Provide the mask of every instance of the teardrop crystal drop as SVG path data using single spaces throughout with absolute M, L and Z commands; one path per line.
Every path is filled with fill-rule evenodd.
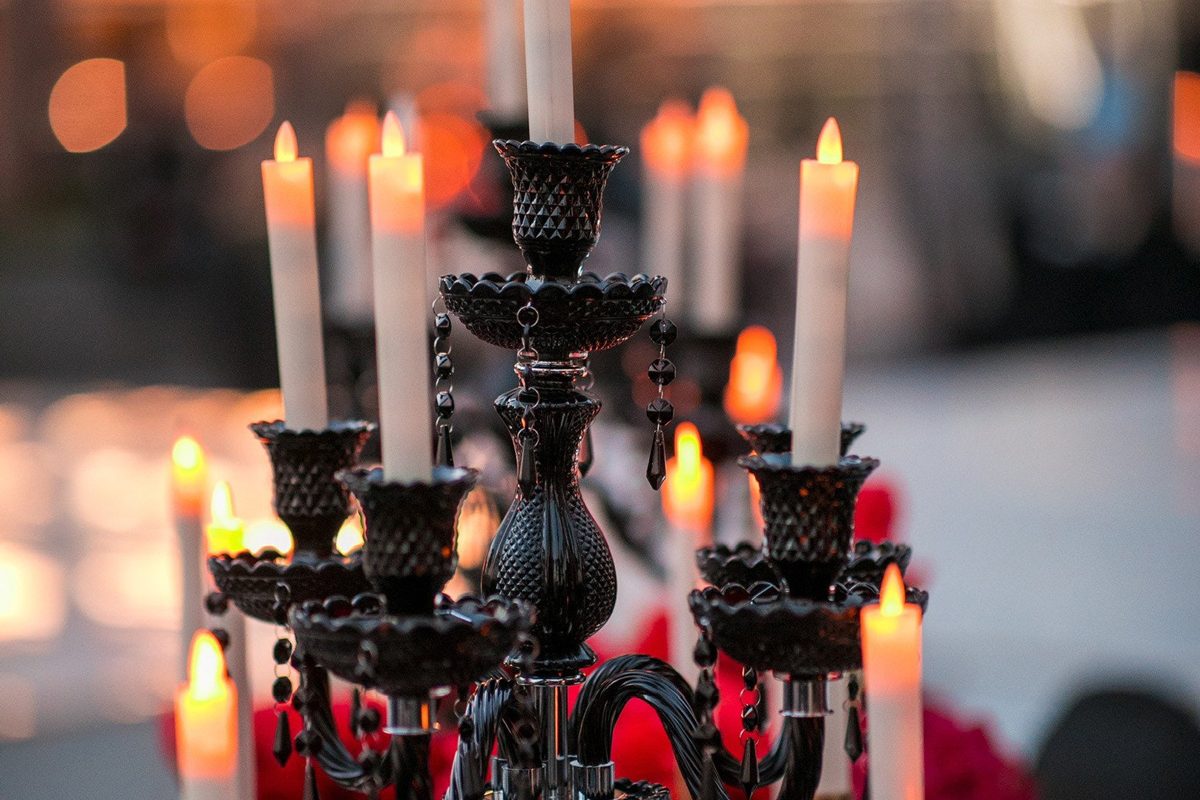
M 438 466 L 449 467 L 454 467 L 451 432 L 451 427 L 448 425 L 438 425 L 438 432 L 435 462 Z
M 310 758 L 306 764 L 303 796 L 303 800 L 320 800 L 317 786 L 315 769 L 312 761 Z
M 759 767 L 756 749 L 756 739 L 752 736 L 746 737 L 739 778 L 739 782 L 745 791 L 746 798 L 751 798 L 760 781 L 759 772 Z
M 844 749 L 852 763 L 863 754 L 863 739 L 860 725 L 858 709 L 856 705 L 852 705 L 849 709 L 846 731 L 844 741 Z
M 666 457 L 665 438 L 661 427 L 656 427 L 653 438 L 646 474 L 649 483 L 654 490 L 658 490 L 666 479 Z
M 533 442 L 535 437 L 529 436 L 521 436 L 521 446 L 517 459 L 517 478 L 519 486 L 523 494 L 527 495 L 532 492 L 536 484 L 536 447 Z
M 274 742 L 272 751 L 275 758 L 281 767 L 286 765 L 292 752 L 292 738 L 290 732 L 290 725 L 286 711 L 279 711 L 277 718 L 277 723 Z

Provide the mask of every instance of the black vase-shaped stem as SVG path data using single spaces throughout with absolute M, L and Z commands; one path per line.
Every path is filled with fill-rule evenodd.
M 764 552 L 781 576 L 790 595 L 823 601 L 828 599 L 831 586 L 847 563 L 852 552 L 853 518 L 858 493 L 867 477 L 879 465 L 876 459 L 846 456 L 836 465 L 820 467 L 792 464 L 790 453 L 740 457 L 737 463 L 757 477 L 761 491 L 761 506 L 765 525 Z
M 365 517 L 363 565 L 367 578 L 386 599 L 389 614 L 432 614 L 436 596 L 453 575 L 457 563 L 456 542 L 456 522 L 460 503 L 475 484 L 477 473 L 474 469 L 437 467 L 430 482 L 395 482 L 385 480 L 381 469 L 358 470 L 342 473 L 341 477 L 358 499 Z
M 273 502 L 276 513 L 289 528 L 294 542 L 294 560 L 329 558 L 333 553 L 336 534 L 350 513 L 350 497 L 346 488 L 335 476 L 341 471 L 353 467 L 375 425 L 360 421 L 333 421 L 324 430 L 295 430 L 287 428 L 283 421 L 253 423 L 250 427 L 267 449 L 273 469 Z

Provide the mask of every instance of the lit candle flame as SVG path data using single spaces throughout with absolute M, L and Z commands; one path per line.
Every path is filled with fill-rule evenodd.
M 828 117 L 822 129 L 817 142 L 817 159 L 820 164 L 837 164 L 843 161 L 843 150 L 839 125 L 834 117 Z
M 696 426 L 688 421 L 677 426 L 675 437 L 675 454 L 667 464 L 667 478 L 663 488 L 663 506 L 668 519 L 674 524 L 698 534 L 707 534 L 713 512 L 714 474 L 712 463 L 703 457 L 701 440 Z
M 897 617 L 901 615 L 904 609 L 906 594 L 904 582 L 898 564 L 892 563 L 887 567 L 881 587 L 879 612 L 881 616 L 890 617 Z
M 741 332 L 737 340 L 735 354 L 730 364 L 729 381 L 725 389 L 724 404 L 727 413 L 734 422 L 741 424 L 756 424 L 770 421 L 776 414 L 781 400 L 783 374 L 777 360 L 777 346 L 775 338 L 769 329 L 762 326 L 750 326 Z
M 206 530 L 207 547 L 209 555 L 217 555 L 223 553 L 239 553 L 245 549 L 243 523 L 235 514 L 231 488 L 227 481 L 219 481 L 214 487 L 210 505 L 210 520 Z
M 210 510 L 212 523 L 224 527 L 235 525 L 238 521 L 235 515 L 231 487 L 228 481 L 221 480 L 215 485 L 211 500 Z
M 288 121 L 284 121 L 278 130 L 274 143 L 274 157 L 277 162 L 292 162 L 296 160 L 298 152 L 297 138 L 292 124 Z
M 383 122 L 381 150 L 384 157 L 389 158 L 403 156 L 406 152 L 406 143 L 404 131 L 394 111 L 388 111 Z
M 182 436 L 174 444 L 172 450 L 172 470 L 173 484 L 180 511 L 187 514 L 199 516 L 203 501 L 203 495 L 206 478 L 206 461 L 203 450 L 197 440 L 190 436 Z
M 224 654 L 220 644 L 213 634 L 207 630 L 199 630 L 193 637 L 189 662 L 188 677 L 189 694 L 198 701 L 210 700 L 222 694 L 227 676 Z
M 738 112 L 734 98 L 728 90 L 720 87 L 713 87 L 705 91 L 701 99 L 697 115 L 696 149 L 699 157 L 698 168 L 719 175 L 732 175 L 740 171 L 744 163 L 748 137 L 748 125 Z
M 676 177 L 686 174 L 690 164 L 692 143 L 695 127 L 695 118 L 687 104 L 678 100 L 667 100 L 660 107 L 658 113 L 643 130 L 641 137 L 642 148 L 647 164 L 654 170 Z

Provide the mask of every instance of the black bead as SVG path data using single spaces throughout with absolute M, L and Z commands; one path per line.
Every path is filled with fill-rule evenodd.
M 459 722 L 458 728 L 459 738 L 462 740 L 470 739 L 474 735 L 475 725 L 471 716 L 465 714 Z
M 711 640 L 706 637 L 702 637 L 697 640 L 693 655 L 695 663 L 701 667 L 710 667 L 715 664 L 717 656 L 717 652 L 715 647 Z
M 205 596 L 205 607 L 208 613 L 214 616 L 222 616 L 227 612 L 229 603 L 228 597 L 223 592 L 214 591 Z
M 214 628 L 209 630 L 210 632 L 220 645 L 223 651 L 227 651 L 231 640 L 229 632 L 223 628 Z
M 647 416 L 651 423 L 657 426 L 667 425 L 672 421 L 674 413 L 674 408 L 671 402 L 663 398 L 656 398 L 647 405 Z
M 436 335 L 441 338 L 448 336 L 452 330 L 452 319 L 448 313 L 443 312 L 435 315 L 435 322 L 434 326 Z
M 445 353 L 438 353 L 435 357 L 435 363 L 434 361 L 436 375 L 439 380 L 444 380 L 450 378 L 454 372 L 454 366 L 451 357 Z
M 276 602 L 282 604 L 288 604 L 291 599 L 291 592 L 289 587 L 285 583 L 279 582 L 274 586 L 274 597 Z
M 517 455 L 517 474 L 518 486 L 525 495 L 531 494 L 536 485 L 536 449 L 533 436 L 521 436 L 521 449 Z
M 285 603 L 277 602 L 272 605 L 271 611 L 274 622 L 279 625 L 286 625 L 288 620 L 288 607 Z
M 354 609 L 350 600 L 344 596 L 340 595 L 335 595 L 326 599 L 324 603 L 324 610 L 330 616 L 336 618 L 343 618 L 351 615 Z
M 844 749 L 851 762 L 856 761 L 863 752 L 863 738 L 859 720 L 858 708 L 852 706 L 849 710 L 847 725 L 844 741 Z
M 292 745 L 288 715 L 285 711 L 280 711 L 277 717 L 277 724 L 272 752 L 276 760 L 281 767 L 285 766 L 292 752 Z
M 744 688 L 749 691 L 756 689 L 758 685 L 758 678 L 757 671 L 751 667 L 744 667 L 742 673 L 742 677 Z
M 455 410 L 455 405 L 453 397 L 451 393 L 446 391 L 439 391 L 436 396 L 435 407 L 437 416 L 443 419 L 452 416 Z
M 665 481 L 666 475 L 666 453 L 664 436 L 661 427 L 656 427 L 653 435 L 652 444 L 647 464 L 646 477 L 652 488 L 657 491 Z
M 294 649 L 292 642 L 285 638 L 276 640 L 273 651 L 273 659 L 276 664 L 282 665 L 288 663 L 290 659 Z
M 753 705 L 748 705 L 743 707 L 741 717 L 743 728 L 747 731 L 753 731 L 757 730 L 759 723 L 759 715 L 757 707 Z
M 370 592 L 365 592 L 357 595 L 351 601 L 353 609 L 360 614 L 371 615 L 379 613 L 382 607 L 381 596 Z
M 695 691 L 695 697 L 697 701 L 704 708 L 711 708 L 716 706 L 719 701 L 720 693 L 718 688 L 710 677 L 707 681 L 702 677 Z
M 288 676 L 280 676 L 274 682 L 272 686 L 272 694 L 276 702 L 281 704 L 287 702 L 292 694 L 292 682 Z
M 674 342 L 677 336 L 678 330 L 674 323 L 661 317 L 650 325 L 650 337 L 653 342 L 661 346 L 668 346 Z
M 653 383 L 660 386 L 665 386 L 671 383 L 675 379 L 677 372 L 675 365 L 671 360 L 664 358 L 658 358 L 653 361 L 648 369 L 648 376 Z
M 320 755 L 323 748 L 323 740 L 317 732 L 310 730 L 302 730 L 295 738 L 295 748 L 297 753 L 303 757 L 308 758 L 314 758 Z
M 364 734 L 370 734 L 378 730 L 380 722 L 380 714 L 378 709 L 368 707 L 363 709 L 359 719 L 359 727 Z
M 301 606 L 302 613 L 308 616 L 324 612 L 324 604 L 319 600 L 315 599 L 311 599 L 304 602 Z

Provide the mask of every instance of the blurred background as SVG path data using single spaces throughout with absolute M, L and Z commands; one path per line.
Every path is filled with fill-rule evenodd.
M 1200 5 L 1193 0 L 574 0 L 575 93 L 581 140 L 635 146 L 611 180 L 594 271 L 653 272 L 653 185 L 677 174 L 656 172 L 641 132 L 668 98 L 695 107 L 709 86 L 726 87 L 749 128 L 748 147 L 722 214 L 736 243 L 726 263 L 739 290 L 722 322 L 708 326 L 685 294 L 670 307 L 687 341 L 673 398 L 683 417 L 696 419 L 718 471 L 716 538 L 746 539 L 753 531 L 729 410 L 720 401 L 737 332 L 754 323 L 773 333 L 785 375 L 791 360 L 799 158 L 810 157 L 823 121 L 838 117 L 847 155 L 861 164 L 851 282 L 846 417 L 869 425 L 856 451 L 883 459 L 873 485 L 886 496 L 888 535 L 915 546 L 914 573 L 933 596 L 924 631 L 928 695 L 964 725 L 986 730 L 992 749 L 1041 777 L 1045 797 L 1086 797 L 1092 779 L 1112 797 L 1197 797 L 1195 770 L 1171 781 L 1172 768 L 1197 763 L 1194 712 L 1200 700 L 1200 594 L 1194 590 L 1200 555 L 1200 75 Z M 507 69 L 524 82 L 520 49 L 498 47 L 482 0 L 0 0 L 0 798 L 169 797 L 175 791 L 156 722 L 178 681 L 180 583 L 170 500 L 171 443 L 188 432 L 206 448 L 210 475 L 229 481 L 258 546 L 277 543 L 266 459 L 244 424 L 280 414 L 260 169 L 280 121 L 290 119 L 316 168 L 332 405 L 373 417 L 368 308 L 354 288 L 356 218 L 338 198 L 346 191 L 336 122 L 395 109 L 427 161 L 431 273 L 520 270 L 519 254 L 504 238 L 507 180 L 488 142 L 497 134 L 521 136 L 523 88 L 505 85 Z M 629 589 L 606 636 L 609 647 L 636 646 L 646 624 L 633 601 L 662 578 L 659 499 L 644 485 L 648 339 L 595 363 L 605 407 L 590 484 L 630 565 Z M 489 400 L 511 385 L 510 358 L 455 330 L 460 462 L 486 467 L 501 512 L 513 467 Z M 680 232 L 690 265 L 698 218 L 689 210 Z M 1120 794 L 1112 763 L 1129 764 L 1134 793 Z M 259 642 L 263 694 L 271 681 L 264 629 Z M 1155 795 L 1142 777 L 1189 790 Z M 778 395 L 761 415 L 782 420 Z

